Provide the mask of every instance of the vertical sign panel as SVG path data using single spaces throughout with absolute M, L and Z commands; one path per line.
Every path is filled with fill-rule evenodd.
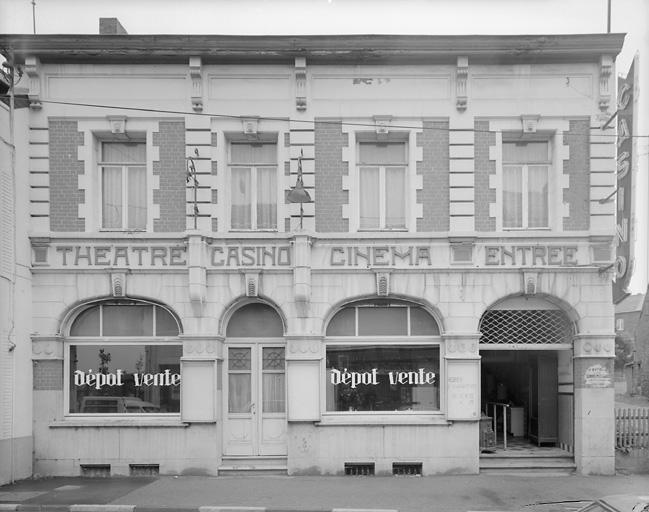
M 635 100 L 634 87 L 635 83 L 634 70 L 636 66 L 634 61 L 625 79 L 618 77 L 617 117 L 618 121 L 617 142 L 617 197 L 616 230 L 617 245 L 615 270 L 616 276 L 613 286 L 613 303 L 618 303 L 628 294 L 626 290 L 632 273 L 632 256 L 631 252 L 632 236 L 632 231 L 633 165 L 634 106 Z

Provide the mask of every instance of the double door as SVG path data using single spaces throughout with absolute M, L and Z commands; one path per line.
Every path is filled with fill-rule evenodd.
M 287 425 L 286 408 L 285 347 L 284 343 L 262 342 L 257 341 L 248 343 L 227 343 L 226 350 L 224 389 L 224 451 L 226 455 L 244 456 L 285 455 L 287 451 Z

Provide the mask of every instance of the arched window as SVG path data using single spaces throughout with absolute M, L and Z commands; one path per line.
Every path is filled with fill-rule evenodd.
M 182 354 L 182 345 L 179 339 L 180 327 L 176 318 L 164 307 L 143 301 L 121 300 L 95 303 L 79 312 L 69 326 L 66 342 L 69 393 L 67 411 L 73 414 L 125 414 L 180 413 L 180 358 Z
M 234 337 L 282 337 L 284 331 L 281 319 L 278 314 L 271 306 L 261 303 L 252 303 L 243 306 L 234 312 L 227 325 L 226 334 L 227 338 Z
M 425 309 L 416 304 L 404 301 L 376 299 L 356 302 L 345 306 L 333 316 L 326 329 L 326 412 L 367 412 L 371 411 L 394 412 L 438 412 L 440 408 L 440 332 L 436 321 Z

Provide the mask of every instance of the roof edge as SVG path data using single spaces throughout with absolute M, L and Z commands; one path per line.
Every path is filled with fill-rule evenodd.
M 354 61 L 406 60 L 427 61 L 452 60 L 458 56 L 467 56 L 475 61 L 504 60 L 594 60 L 602 55 L 617 56 L 623 47 L 625 33 L 609 34 L 488 35 L 395 35 L 391 34 L 309 35 L 148 35 L 53 34 L 49 35 L 10 34 L 0 35 L 0 48 L 13 48 L 20 61 L 27 55 L 38 57 L 44 61 L 77 61 L 81 60 L 106 61 L 182 60 L 190 56 L 203 56 L 206 61 L 241 60 L 287 61 L 297 56 L 303 56 L 314 62 L 331 60 Z

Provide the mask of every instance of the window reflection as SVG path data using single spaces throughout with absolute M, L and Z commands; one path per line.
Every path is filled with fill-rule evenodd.
M 327 371 L 326 394 L 327 411 L 434 411 L 440 409 L 440 387 L 439 382 L 440 360 L 439 346 L 370 345 L 359 345 L 349 346 L 329 345 L 326 352 Z M 355 373 L 358 380 L 364 376 L 366 384 L 361 383 L 353 386 L 351 382 Z M 348 380 L 336 383 L 338 377 L 344 378 L 345 372 L 350 376 Z
M 137 345 L 70 345 L 70 413 L 79 413 L 122 414 L 127 413 L 178 413 L 180 409 L 180 358 L 182 354 L 182 345 L 162 345 L 141 344 Z

